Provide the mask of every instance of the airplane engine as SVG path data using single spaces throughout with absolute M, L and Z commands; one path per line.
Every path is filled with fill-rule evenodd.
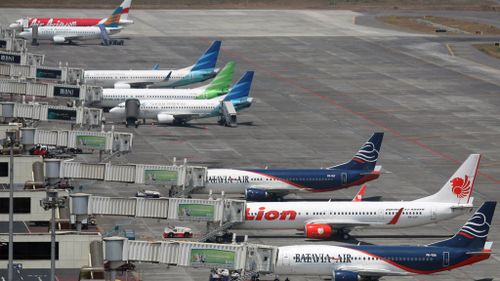
M 56 43 L 63 43 L 67 40 L 63 37 L 59 36 L 54 36 L 53 38 L 53 42 Z
M 263 190 L 254 188 L 249 188 L 245 190 L 245 199 L 249 201 L 265 201 L 271 198 L 273 196 L 267 192 Z
M 331 226 L 327 224 L 307 224 L 305 227 L 305 234 L 306 238 L 325 239 L 331 237 L 333 231 Z
M 160 124 L 173 124 L 175 120 L 174 116 L 169 114 L 163 113 L 161 113 L 157 115 L 157 119 Z
M 355 281 L 362 280 L 361 276 L 358 273 L 350 271 L 342 270 L 337 270 L 332 272 L 332 281 Z
M 129 89 L 131 88 L 130 85 L 131 84 L 123 83 L 115 83 L 114 86 L 114 88 L 121 89 Z

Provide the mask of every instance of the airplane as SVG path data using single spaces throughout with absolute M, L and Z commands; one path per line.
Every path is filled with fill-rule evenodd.
M 204 86 L 190 89 L 151 89 L 147 88 L 131 89 L 126 89 L 104 88 L 103 91 L 102 100 L 98 105 L 104 108 L 111 108 L 119 105 L 128 99 L 151 100 L 164 100 L 168 99 L 173 100 L 204 99 L 209 99 L 228 93 L 234 72 L 235 64 L 234 62 L 228 62 L 225 67 L 221 70 L 209 84 Z
M 31 27 L 35 25 L 40 26 L 96 26 L 100 24 L 104 24 L 108 18 L 39 18 L 35 17 L 33 18 L 22 18 L 17 20 L 9 26 L 12 29 L 18 29 L 27 28 Z M 119 16 L 119 25 L 126 25 L 133 24 L 133 20 L 129 20 L 128 16 L 131 5 L 131 0 L 125 0 L 114 10 L 113 15 Z
M 151 88 L 173 88 L 205 81 L 212 78 L 216 75 L 217 71 L 215 67 L 219 53 L 221 41 L 214 41 L 211 45 L 197 61 L 194 65 L 182 69 L 172 70 L 88 70 L 84 72 L 85 82 L 97 84 L 106 88 L 112 87 L 121 89 L 150 87 Z
M 245 199 L 249 201 L 273 201 L 280 200 L 289 193 L 316 192 L 327 192 L 359 185 L 369 181 L 377 179 L 380 175 L 381 166 L 376 166 L 383 138 L 384 133 L 379 132 L 372 135 L 362 146 L 349 162 L 327 168 L 311 169 L 208 169 L 207 174 L 207 183 L 205 188 L 193 191 L 196 193 L 206 193 L 211 191 L 218 193 L 223 191 L 228 194 L 232 194 L 236 193 L 245 194 Z
M 108 35 L 117 33 L 123 28 L 117 24 L 119 19 L 115 14 L 111 14 L 104 23 L 97 26 L 42 26 L 38 27 L 38 40 L 52 40 L 53 42 L 58 44 L 63 43 L 72 43 L 75 41 L 109 38 Z M 18 34 L 19 37 L 29 40 L 33 38 L 33 28 L 28 28 Z
M 412 201 L 372 201 L 350 202 L 296 202 L 247 202 L 245 221 L 232 227 L 234 229 L 295 229 L 304 230 L 305 238 L 322 239 L 327 239 L 335 235 L 346 240 L 350 238 L 349 232 L 354 229 L 363 228 L 369 228 L 388 229 L 413 227 L 451 219 L 468 211 L 473 207 L 473 201 L 472 194 L 480 159 L 480 154 L 471 154 L 437 193 Z
M 300 275 L 315 276 L 331 276 L 332 280 L 354 281 L 361 280 L 377 280 L 385 276 L 407 276 L 423 274 L 431 274 L 450 270 L 482 261 L 488 259 L 492 253 L 492 242 L 487 242 L 487 237 L 491 224 L 497 202 L 491 201 L 484 203 L 469 219 L 455 235 L 448 239 L 426 245 L 412 246 L 349 245 L 343 246 L 321 245 L 300 245 L 279 247 L 275 264 L 274 273 L 278 276 Z
M 221 116 L 221 103 L 227 101 L 231 102 L 237 111 L 250 107 L 253 101 L 249 94 L 252 82 L 254 71 L 247 71 L 233 87 L 229 91 L 226 95 L 206 100 L 139 100 L 140 106 L 138 119 L 157 119 L 159 124 L 183 124 L 193 119 L 207 118 Z M 121 103 L 119 106 L 112 108 L 109 112 L 116 117 L 125 118 L 125 103 Z

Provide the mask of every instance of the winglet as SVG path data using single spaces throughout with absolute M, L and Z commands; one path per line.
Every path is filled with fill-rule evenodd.
M 388 224 L 389 225 L 393 225 L 397 224 L 398 221 L 403 211 L 403 208 L 400 208 L 399 210 Z
M 159 70 L 160 69 L 160 65 L 161 64 L 157 63 L 153 65 L 152 70 Z
M 362 201 L 362 196 L 363 198 L 366 188 L 366 184 L 364 184 L 353 199 L 352 201 L 354 202 L 358 202 Z

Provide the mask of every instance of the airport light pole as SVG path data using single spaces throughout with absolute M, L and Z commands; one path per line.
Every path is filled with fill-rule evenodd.
M 49 281 L 56 281 L 55 276 L 55 249 L 56 251 L 55 242 L 56 238 L 55 227 L 55 213 L 57 208 L 64 208 L 65 204 L 65 200 L 63 198 L 59 198 L 57 190 L 51 189 L 47 190 L 47 198 L 40 200 L 40 205 L 46 210 L 51 209 L 51 260 L 50 277 Z
M 10 185 L 9 190 L 9 222 L 8 229 L 9 233 L 8 254 L 8 281 L 13 281 L 13 243 L 14 245 L 13 236 L 13 224 L 14 216 L 13 218 L 14 208 L 14 204 L 13 200 L 14 194 L 13 171 L 13 148 L 16 137 L 16 131 L 7 131 L 6 134 L 7 137 L 5 143 L 10 146 L 10 151 L 9 174 Z

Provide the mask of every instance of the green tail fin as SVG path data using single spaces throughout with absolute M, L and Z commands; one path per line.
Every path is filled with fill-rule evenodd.
M 224 94 L 228 92 L 231 84 L 235 66 L 235 62 L 229 61 L 225 66 L 215 77 L 207 87 L 201 94 L 196 97 L 196 99 L 210 99 Z

